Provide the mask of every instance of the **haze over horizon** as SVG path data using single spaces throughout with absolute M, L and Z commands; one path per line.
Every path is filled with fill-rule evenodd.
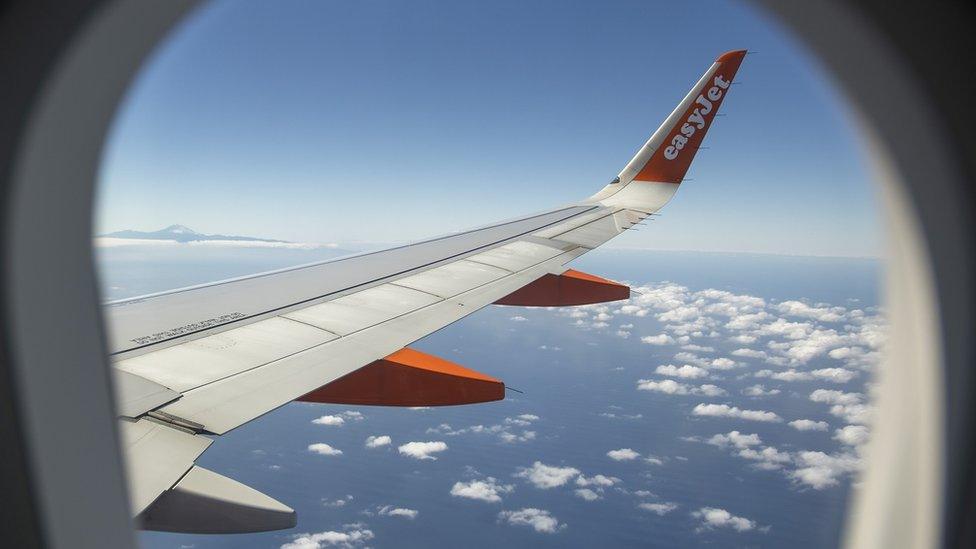
M 733 92 L 676 198 L 655 221 L 610 243 L 614 248 L 869 257 L 882 253 L 877 211 L 857 132 L 845 104 L 815 61 L 775 24 L 746 4 L 684 3 L 666 7 L 628 0 L 595 8 L 587 4 L 439 2 L 293 3 L 216 2 L 203 6 L 162 45 L 133 84 L 107 141 L 99 184 L 98 234 L 127 229 L 154 230 L 177 221 L 205 233 L 242 234 L 295 242 L 334 242 L 359 248 L 417 240 L 529 213 L 588 196 L 610 181 L 721 51 L 743 47 L 759 53 L 746 58 Z M 376 29 L 375 38 L 363 39 L 362 28 Z

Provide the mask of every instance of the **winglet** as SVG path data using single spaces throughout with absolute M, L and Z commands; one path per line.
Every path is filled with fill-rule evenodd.
M 720 55 L 677 107 L 620 174 L 620 182 L 637 181 L 671 183 L 681 183 L 698 149 L 720 106 L 730 90 L 730 86 L 747 51 L 743 50 L 733 50 Z

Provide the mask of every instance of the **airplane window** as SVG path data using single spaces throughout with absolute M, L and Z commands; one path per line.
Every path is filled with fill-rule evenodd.
M 883 247 L 870 172 L 846 106 L 816 63 L 778 27 L 741 5 L 668 7 L 628 4 L 600 10 L 564 9 L 556 20 L 541 6 L 244 5 L 219 1 L 201 9 L 173 33 L 139 75 L 112 127 L 101 170 L 95 242 L 113 362 L 131 395 L 162 395 L 144 406 L 121 391 L 119 407 L 134 407 L 124 428 L 174 430 L 181 449 L 209 436 L 210 448 L 179 455 L 184 465 L 164 491 L 136 500 L 144 547 L 224 546 L 230 533 L 235 547 L 417 546 L 474 544 L 582 546 L 638 545 L 652 538 L 670 546 L 836 546 L 871 431 L 873 378 L 886 341 L 887 321 L 880 293 Z M 660 43 L 692 21 L 711 29 L 702 43 L 661 56 L 641 45 L 649 33 L 607 44 L 600 29 L 653 21 Z M 610 92 L 598 82 L 621 67 L 638 67 L 635 84 Z M 347 34 L 357 20 L 384 28 L 381 39 L 364 41 Z M 622 169 L 618 194 L 601 196 L 599 171 Z M 471 377 L 470 386 L 424 377 L 436 366 Z M 641 148 L 677 104 L 688 113 L 669 126 Z M 477 312 L 456 322 L 444 305 L 453 299 Z M 549 211 L 489 230 L 468 230 L 535 211 Z M 227 521 L 225 509 L 227 499 L 251 512 Z M 570 74 L 558 69 L 569 52 L 580 66 Z M 143 483 L 139 464 L 130 464 L 130 483 Z M 565 296 L 552 289 L 573 283 L 580 288 Z M 480 21 L 460 35 L 456 21 Z M 377 393 L 395 379 L 402 391 Z

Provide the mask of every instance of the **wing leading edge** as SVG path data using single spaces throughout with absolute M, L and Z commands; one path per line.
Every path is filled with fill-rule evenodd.
M 411 406 L 484 402 L 504 398 L 504 384 L 497 379 L 412 349 L 408 345 L 488 305 L 535 306 L 567 306 L 627 299 L 629 287 L 566 267 L 569 262 L 651 216 L 673 198 L 729 89 L 746 51 L 738 49 L 718 58 L 612 183 L 584 201 L 542 213 L 389 250 L 107 304 L 121 430 L 133 511 L 144 529 L 224 533 L 288 528 L 295 524 L 295 512 L 279 502 L 237 482 L 194 465 L 213 438 L 292 401 Z

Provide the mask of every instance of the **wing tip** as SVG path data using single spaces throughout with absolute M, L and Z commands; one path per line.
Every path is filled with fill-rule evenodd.
M 741 61 L 748 52 L 748 50 L 743 49 L 741 50 L 732 50 L 724 53 L 719 56 L 716 60 L 716 62 L 721 63 L 725 63 L 731 61 Z

